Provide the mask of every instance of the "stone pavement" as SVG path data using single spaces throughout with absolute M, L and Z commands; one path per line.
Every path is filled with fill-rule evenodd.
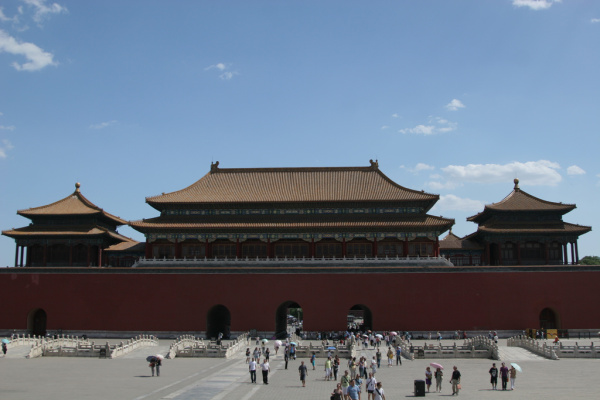
M 251 384 L 243 352 L 231 359 L 186 359 L 164 360 L 160 377 L 151 377 L 146 356 L 167 351 L 170 341 L 161 341 L 160 346 L 142 349 L 118 359 L 52 358 L 25 359 L 19 348 L 12 349 L 6 358 L 0 358 L 0 400 L 13 400 L 41 398 L 45 400 L 72 399 L 107 399 L 148 400 L 163 399 L 186 400 L 192 399 L 209 400 L 231 399 L 242 400 L 271 400 L 328 399 L 336 383 L 324 381 L 324 359 L 317 359 L 317 369 L 313 372 L 307 358 L 304 362 L 310 367 L 306 387 L 302 388 L 297 369 L 301 360 L 291 361 L 285 371 L 281 353 L 272 358 L 269 385 L 262 385 L 260 370 L 257 374 L 259 384 Z M 469 399 L 561 399 L 565 398 L 596 399 L 600 397 L 600 384 L 597 378 L 600 361 L 588 359 L 551 361 L 544 359 L 524 359 L 521 355 L 518 362 L 524 371 L 517 376 L 516 391 L 491 391 L 488 371 L 493 361 L 481 359 L 454 359 L 438 360 L 446 367 L 442 393 L 428 393 L 426 397 L 442 398 L 451 396 L 449 377 L 453 365 L 457 365 L 463 376 L 460 398 Z M 382 382 L 388 400 L 413 397 L 414 379 L 424 379 L 425 368 L 432 360 L 404 360 L 402 365 L 389 368 L 384 362 L 375 377 Z M 373 353 L 372 349 L 360 351 L 370 359 Z M 342 372 L 346 363 L 342 360 Z M 444 341 L 445 346 L 453 341 Z M 366 400 L 366 392 L 361 399 Z

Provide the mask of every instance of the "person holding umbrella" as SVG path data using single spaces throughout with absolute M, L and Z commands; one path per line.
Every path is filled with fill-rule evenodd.
M 443 374 L 441 365 L 439 365 L 436 367 L 436 371 L 434 372 L 434 376 L 436 380 L 436 392 L 440 392 L 441 393 L 443 377 Z
M 7 339 L 2 339 L 2 349 L 3 357 L 5 357 L 7 352 L 7 344 L 11 342 Z
M 514 390 L 515 386 L 515 382 L 517 374 L 517 371 L 521 370 L 520 366 L 518 364 L 512 363 L 511 362 L 511 367 L 509 370 L 510 380 L 511 390 Z

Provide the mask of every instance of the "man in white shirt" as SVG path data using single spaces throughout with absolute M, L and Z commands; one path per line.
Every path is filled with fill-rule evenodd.
M 263 378 L 263 382 L 264 384 L 268 384 L 268 375 L 270 371 L 270 368 L 269 363 L 267 359 L 264 359 L 264 361 L 261 365 L 262 372 Z
M 368 400 L 374 399 L 375 397 L 375 391 L 377 383 L 377 381 L 371 372 L 370 374 L 369 372 L 369 377 L 366 381 L 366 387 L 368 394 Z
M 382 387 L 382 383 L 380 382 L 378 382 L 376 386 L 374 396 L 374 400 L 386 400 L 386 398 L 384 394 L 384 391 Z
M 249 368 L 251 380 L 251 383 L 256 383 L 256 366 L 257 364 L 254 358 L 252 358 L 252 359 L 249 363 Z

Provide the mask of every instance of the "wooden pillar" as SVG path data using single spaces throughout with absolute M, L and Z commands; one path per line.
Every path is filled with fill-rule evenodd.
M 310 253 L 310 257 L 313 258 L 315 257 L 315 243 L 314 238 L 315 237 L 311 238 Z
M 550 243 L 546 242 L 544 243 L 545 255 L 545 264 L 548 265 L 549 263 L 549 251 Z
M 68 264 L 70 268 L 72 266 L 73 252 L 73 248 L 72 244 L 69 244 L 69 264 Z
M 575 264 L 579 264 L 578 246 L 578 242 L 576 241 L 574 242 L 575 246 L 575 262 L 576 260 Z
M 469 252 L 469 265 L 472 266 L 473 266 L 473 257 L 472 252 Z
M 100 245 L 98 245 L 98 256 L 97 265 L 98 267 L 102 266 L 102 249 Z
M 498 264 L 499 266 L 503 265 L 502 252 L 502 243 L 498 242 L 497 244 L 498 248 Z
M 571 252 L 571 264 L 575 264 L 574 249 L 574 243 L 572 242 L 570 242 Z
M 486 265 L 490 265 L 491 258 L 490 255 L 490 243 L 488 242 L 486 242 L 485 249 L 485 257 Z
M 516 242 L 517 248 L 517 259 L 518 265 L 521 265 L 521 249 L 520 242 L 518 241 Z
M 145 258 L 148 259 L 152 258 L 152 243 L 146 241 L 145 246 Z
M 403 244 L 403 256 L 405 256 L 405 257 L 409 255 L 409 251 L 408 238 L 405 238 Z
M 241 245 L 239 239 L 240 238 L 236 238 L 236 256 L 237 258 L 241 258 Z
M 378 253 L 378 248 L 377 239 L 375 236 L 372 248 L 372 257 L 377 257 Z
M 42 262 L 43 266 L 47 266 L 47 245 L 48 244 L 44 243 L 43 248 L 43 258 Z
M 346 240 L 347 239 L 343 238 L 342 245 L 342 257 L 346 257 Z
M 175 250 L 174 255 L 175 259 L 181 259 L 182 257 L 182 246 L 181 241 L 180 243 L 176 237 L 175 246 Z
M 18 261 L 19 253 L 19 244 L 16 244 L 15 257 L 14 267 L 18 267 L 19 265 L 19 259 Z
M 205 245 L 206 247 L 205 252 L 206 258 L 212 258 L 212 245 L 210 242 L 209 244 L 208 237 L 205 241 Z
M 29 251 L 30 246 L 27 246 L 26 253 L 26 257 L 25 266 L 28 267 L 30 266 L 30 261 L 31 263 L 30 256 L 30 249 Z

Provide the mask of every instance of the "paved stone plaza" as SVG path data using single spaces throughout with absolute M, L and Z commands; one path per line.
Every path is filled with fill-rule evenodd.
M 272 357 L 269 385 L 262 385 L 260 370 L 257 375 L 258 384 L 251 384 L 243 352 L 231 359 L 177 359 L 164 361 L 160 377 L 151 377 L 146 357 L 157 353 L 166 354 L 170 341 L 161 341 L 160 346 L 142 349 L 118 359 L 104 359 L 45 357 L 25 360 L 26 348 L 12 348 L 6 358 L 0 358 L 0 400 L 10 400 L 42 398 L 46 400 L 71 399 L 118 399 L 139 400 L 166 399 L 185 400 L 189 399 L 214 400 L 224 399 L 261 400 L 328 399 L 336 383 L 324 381 L 324 359 L 317 359 L 317 369 L 312 371 L 307 358 L 304 362 L 310 367 L 306 387 L 302 389 L 297 370 L 301 360 L 291 361 L 285 371 L 282 354 Z M 503 340 L 500 354 L 512 354 L 513 360 L 523 368 L 516 381 L 516 390 L 506 392 L 490 390 L 488 371 L 493 361 L 478 359 L 455 359 L 439 360 L 446 370 L 442 393 L 428 393 L 426 397 L 441 398 L 452 395 L 449 378 L 453 365 L 457 365 L 463 376 L 460 397 L 466 399 L 492 399 L 507 398 L 530 399 L 562 399 L 566 398 L 595 399 L 600 398 L 600 382 L 598 378 L 600 360 L 586 359 L 553 361 L 542 359 L 525 351 L 506 347 Z M 388 368 L 384 360 L 376 378 L 383 382 L 387 400 L 412 397 L 414 379 L 424 379 L 425 368 L 432 360 L 404 361 L 402 366 Z M 370 359 L 374 350 L 364 350 L 360 352 Z M 444 341 L 444 345 L 451 345 L 453 341 Z M 362 400 L 367 398 L 363 392 Z

